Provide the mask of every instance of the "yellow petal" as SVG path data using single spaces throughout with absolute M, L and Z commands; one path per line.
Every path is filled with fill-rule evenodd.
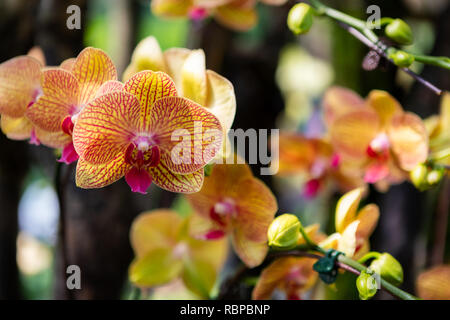
M 258 18 L 256 10 L 254 7 L 250 7 L 243 5 L 231 3 L 221 6 L 214 10 L 214 17 L 222 24 L 228 27 L 237 31 L 246 31 L 252 28 L 257 22 Z M 237 1 L 238 4 L 243 1 Z
M 332 124 L 334 120 L 347 113 L 352 111 L 356 111 L 360 108 L 365 108 L 365 102 L 358 94 L 351 90 L 346 88 L 335 86 L 337 87 L 332 87 L 326 91 L 323 100 L 324 119 L 328 126 Z
M 245 233 L 241 229 L 236 227 L 233 231 L 232 239 L 232 243 L 236 253 L 239 257 L 248 267 L 252 268 L 257 266 L 261 264 L 265 258 L 269 249 L 266 241 L 252 241 L 248 239 Z
M 173 80 L 175 84 L 177 89 L 181 92 L 182 88 L 182 70 L 186 60 L 191 54 L 191 50 L 183 48 L 170 48 L 163 53 L 164 58 L 167 68 L 167 72 Z
M 233 86 L 230 81 L 211 70 L 206 70 L 207 86 L 207 94 L 206 107 L 218 118 L 221 123 L 224 133 L 227 133 L 231 127 L 235 117 L 236 109 L 236 100 Z
M 357 238 L 367 239 L 371 235 L 375 228 L 379 218 L 379 209 L 377 205 L 373 204 L 368 204 L 361 209 L 358 214 L 356 218 L 360 223 L 357 230 Z
M 336 231 L 342 233 L 345 229 L 351 222 L 355 220 L 356 216 L 357 209 L 364 191 L 364 188 L 357 188 L 343 195 L 339 200 L 336 207 L 335 221 Z
M 166 72 L 166 68 L 164 59 L 162 51 L 155 37 L 151 36 L 140 41 L 136 47 L 133 53 L 132 58 L 132 64 L 134 64 L 137 72 L 145 70 L 160 71 Z
M 189 260 L 185 262 L 184 267 L 182 273 L 182 278 L 184 283 L 188 289 L 195 293 L 199 296 L 203 298 L 209 298 L 212 290 L 216 281 L 217 273 L 214 267 L 209 260 L 203 260 L 198 259 L 194 260 Z
M 183 96 L 196 102 L 203 106 L 205 106 L 207 94 L 206 68 L 205 61 L 205 55 L 203 50 L 199 49 L 191 52 L 189 56 L 186 60 L 183 66 L 181 73 L 182 89 L 180 94 Z
M 209 261 L 215 269 L 218 272 L 223 266 L 225 262 L 228 255 L 229 250 L 229 246 L 228 239 L 225 237 L 215 240 L 201 240 L 190 237 L 189 236 L 188 240 L 189 247 L 191 251 L 191 256 L 193 260 L 198 260 Z
M 158 210 L 147 211 L 140 214 L 133 222 L 130 232 L 130 236 L 131 244 L 137 257 L 142 257 L 152 250 L 163 247 L 172 247 L 176 241 L 182 224 L 182 218 L 175 212 L 168 209 L 156 209 Z
M 338 245 L 337 250 L 341 251 L 342 252 L 349 257 L 353 256 L 356 250 L 357 246 L 357 239 L 356 234 L 360 221 L 356 220 L 349 224 L 346 228 L 342 234 L 341 238 L 338 241 Z
M 424 162 L 428 156 L 428 135 L 425 127 L 421 119 L 417 115 L 407 112 L 393 118 L 389 127 L 388 132 L 389 138 L 392 145 L 392 149 L 396 157 L 401 168 L 408 171 L 413 169 L 420 163 Z
M 0 121 L 1 129 L 4 134 L 10 139 L 15 140 L 24 140 L 30 138 L 31 132 L 33 126 L 29 120 L 25 117 L 14 118 L 6 116 L 7 115 L 2 115 Z
M 193 4 L 193 0 L 151 0 L 151 9 L 154 14 L 158 16 L 171 17 L 183 17 L 187 15 L 189 11 Z
M 393 117 L 402 113 L 403 111 L 401 106 L 399 102 L 388 93 L 384 91 L 378 90 L 374 90 L 370 92 L 367 101 L 368 105 L 374 109 L 378 114 L 381 121 L 382 126 L 386 126 L 390 122 Z
M 430 300 L 450 300 L 450 265 L 440 265 L 433 268 L 422 273 L 418 278 L 416 284 L 418 296 L 423 299 Z
M 123 154 L 119 154 L 115 159 L 103 164 L 91 164 L 81 158 L 78 160 L 76 171 L 76 186 L 87 189 L 96 188 L 101 188 L 111 184 L 120 179 L 133 167 L 125 162 L 125 158 Z

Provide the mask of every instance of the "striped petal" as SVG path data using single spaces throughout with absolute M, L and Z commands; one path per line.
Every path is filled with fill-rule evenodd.
M 151 9 L 153 13 L 158 16 L 171 17 L 186 17 L 190 9 L 193 5 L 193 0 L 151 0 Z
M 236 111 L 236 100 L 234 90 L 232 83 L 212 70 L 206 70 L 207 88 L 207 98 L 205 107 L 216 116 L 219 120 L 225 133 L 230 129 L 234 120 Z
M 177 93 L 175 85 L 170 77 L 166 74 L 162 72 L 142 71 L 131 77 L 124 85 L 124 91 L 134 95 L 139 100 L 141 107 L 141 118 L 142 128 L 146 128 L 151 121 L 152 106 L 155 102 L 165 97 L 176 97 Z
M 80 97 L 79 99 L 80 103 L 87 103 L 95 98 L 96 93 L 102 84 L 110 80 L 117 80 L 117 74 L 116 69 L 113 63 L 106 53 L 99 49 L 88 47 L 79 54 L 74 63 L 71 71 L 80 84 Z
M 380 125 L 378 117 L 375 112 L 365 111 L 359 111 L 346 114 L 335 120 L 330 128 L 330 132 L 332 144 L 341 155 L 355 159 L 365 158 L 368 146 L 380 130 Z
M 399 115 L 403 112 L 402 108 L 399 102 L 388 93 L 384 91 L 378 90 L 374 90 L 370 92 L 370 93 L 367 99 L 367 104 L 371 107 L 378 113 L 381 123 L 383 127 L 387 126 L 391 120 L 394 116 Z
M 120 179 L 131 169 L 131 165 L 125 163 L 124 156 L 119 154 L 114 160 L 101 164 L 92 164 L 81 158 L 78 161 L 76 171 L 76 185 L 81 188 L 88 189 L 97 188 L 101 188 L 111 184 Z
M 106 94 L 119 91 L 123 91 L 124 85 L 124 84 L 119 81 L 114 80 L 110 80 L 110 81 L 105 82 L 99 89 L 96 94 L 96 98 Z
M 255 241 L 249 240 L 244 230 L 240 228 L 235 228 L 232 232 L 232 238 L 231 236 L 233 246 L 236 253 L 239 257 L 248 267 L 252 268 L 257 266 L 261 264 L 264 260 L 268 252 L 268 248 L 267 241 Z
M 388 129 L 389 139 L 391 143 L 391 147 L 401 168 L 408 171 L 413 169 L 416 165 L 425 161 L 428 155 L 428 135 L 425 127 L 421 119 L 415 114 L 407 112 L 393 118 Z
M 150 121 L 144 131 L 154 134 L 162 153 L 160 162 L 164 162 L 168 169 L 176 173 L 191 173 L 198 170 L 211 161 L 222 146 L 222 129 L 219 121 L 214 115 L 192 101 L 179 97 L 165 97 L 153 103 Z
M 323 104 L 324 116 L 325 121 L 328 126 L 332 124 L 334 120 L 345 114 L 365 107 L 365 102 L 358 94 L 351 90 L 346 88 L 340 87 L 332 87 L 327 90 L 324 96 L 322 104 Z
M 204 177 L 204 170 L 200 169 L 199 171 L 188 174 L 178 174 L 171 172 L 161 161 L 157 167 L 152 167 L 148 169 L 153 179 L 153 183 L 154 183 L 161 188 L 172 192 L 181 193 L 193 193 L 198 192 L 201 188 L 203 183 Z
M 35 102 L 41 93 L 41 64 L 34 58 L 26 56 L 19 56 L 0 64 L 0 113 L 12 117 L 22 117 L 30 104 Z
M 36 138 L 44 145 L 52 148 L 61 149 L 65 146 L 72 142 L 72 137 L 69 135 L 61 131 L 55 132 L 50 132 L 34 127 Z
M 62 123 L 65 118 L 72 115 L 78 111 L 79 106 L 79 102 L 78 98 L 80 91 L 78 82 L 72 74 L 62 69 L 47 69 L 42 74 L 42 84 L 43 94 L 38 101 L 28 108 L 26 114 L 33 124 L 46 131 L 55 132 L 62 130 Z
M 124 156 L 125 152 L 136 132 L 139 124 L 140 105 L 138 100 L 132 95 L 125 92 L 114 92 L 102 96 L 89 103 L 80 113 L 74 128 L 73 137 L 75 148 L 80 157 L 93 164 L 99 164 L 108 162 L 115 158 L 120 154 Z
M 246 3 L 250 1 L 244 1 L 235 1 L 232 3 L 224 5 L 219 7 L 214 10 L 214 17 L 222 24 L 228 27 L 237 31 L 247 31 L 257 24 L 258 16 L 255 8 L 251 6 L 247 6 Z
M 60 64 L 60 68 L 67 71 L 71 72 L 75 63 L 76 59 L 77 58 L 69 58 L 65 60 Z
M 207 92 L 206 66 L 205 63 L 205 52 L 201 49 L 193 50 L 185 61 L 182 68 L 181 73 L 181 85 L 182 89 L 180 93 L 181 96 L 188 98 L 201 105 L 204 106 L 206 102 Z

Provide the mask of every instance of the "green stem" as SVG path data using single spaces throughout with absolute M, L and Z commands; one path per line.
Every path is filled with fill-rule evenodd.
M 432 56 L 420 55 L 412 54 L 414 57 L 415 61 L 421 62 L 422 63 L 436 66 L 450 70 L 450 59 L 447 57 L 436 57 Z
M 371 259 L 375 259 L 379 257 L 381 254 L 378 252 L 368 252 L 368 253 L 363 256 L 363 257 L 358 260 L 359 263 L 363 264 L 367 261 Z
M 381 286 L 394 295 L 404 300 L 418 300 L 418 298 L 398 288 L 382 278 L 381 279 Z M 340 262 L 352 267 L 353 268 L 361 272 L 366 270 L 367 268 L 363 265 L 356 261 L 343 255 L 339 255 L 338 260 Z

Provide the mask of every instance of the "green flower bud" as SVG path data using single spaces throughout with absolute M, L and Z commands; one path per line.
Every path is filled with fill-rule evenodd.
M 428 167 L 424 164 L 418 164 L 410 173 L 410 178 L 415 187 L 421 191 L 425 190 L 428 188 L 428 184 L 426 180 L 428 172 Z
M 395 19 L 387 25 L 385 29 L 385 34 L 390 38 L 398 43 L 402 45 L 409 45 L 413 43 L 413 35 L 412 31 L 410 27 L 407 23 L 400 19 Z
M 369 267 L 369 269 L 380 275 L 383 279 L 387 281 L 396 286 L 400 285 L 403 281 L 403 271 L 402 267 L 398 261 L 394 257 L 388 253 L 382 253 L 377 259 L 373 260 Z
M 404 51 L 398 50 L 388 55 L 388 57 L 394 61 L 395 65 L 396 65 L 403 68 L 405 67 L 409 67 L 414 61 L 414 56 Z
M 298 240 L 301 235 L 300 230 L 301 224 L 299 220 L 295 215 L 291 214 L 284 214 L 276 218 L 275 218 L 269 227 L 268 232 L 268 241 L 269 245 L 273 247 L 284 248 L 292 248 L 297 244 Z
M 308 32 L 311 27 L 313 23 L 313 14 L 314 16 L 313 10 L 308 4 L 302 3 L 298 3 L 291 8 L 288 15 L 287 20 L 287 24 L 289 28 L 294 34 L 298 35 L 303 34 Z
M 376 293 L 378 289 L 378 285 L 377 280 L 375 275 L 373 275 L 366 271 L 362 271 L 360 275 L 358 277 L 356 281 L 356 286 L 358 290 L 359 294 L 361 300 L 367 300 L 373 297 Z
M 444 175 L 444 168 L 440 167 L 441 168 L 435 168 L 429 172 L 428 173 L 426 177 L 426 181 L 430 187 L 433 186 L 437 185 L 442 179 Z

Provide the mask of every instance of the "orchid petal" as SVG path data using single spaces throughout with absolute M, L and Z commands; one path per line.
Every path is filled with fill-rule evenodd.
M 236 227 L 232 233 L 232 243 L 236 253 L 239 257 L 248 267 L 252 268 L 257 266 L 261 264 L 265 258 L 268 252 L 268 248 L 267 241 L 255 241 L 249 240 L 247 236 L 245 231 L 238 227 Z
M 357 247 L 357 241 L 356 234 L 360 221 L 356 220 L 351 223 L 345 228 L 344 232 L 342 232 L 341 237 L 338 241 L 337 251 L 338 250 L 342 252 L 349 257 L 351 257 L 355 254 Z
M 173 17 L 185 17 L 188 13 L 193 4 L 193 0 L 152 0 L 151 3 L 151 9 L 154 14 L 158 16 Z
M 123 177 L 132 167 L 132 166 L 126 163 L 123 155 L 119 154 L 116 158 L 106 163 L 100 164 L 92 164 L 86 161 L 82 158 L 79 159 L 76 170 L 76 184 L 77 186 L 85 189 L 100 188 L 110 185 Z
M 246 5 L 235 5 L 231 3 L 219 7 L 214 10 L 214 17 L 222 24 L 232 29 L 239 31 L 247 31 L 257 24 L 258 16 L 255 7 L 250 7 Z
M 126 173 L 125 178 L 125 179 L 127 183 L 130 187 L 132 192 L 135 192 L 143 194 L 147 194 L 147 190 L 149 187 L 152 181 L 152 179 L 148 172 L 145 169 L 133 167 Z
M 149 172 L 153 179 L 153 183 L 154 183 L 161 188 L 172 192 L 183 193 L 193 193 L 198 192 L 201 188 L 203 183 L 204 177 L 204 169 L 188 174 L 178 174 L 171 172 L 161 161 L 157 167 L 152 167 L 148 168 Z
M 156 38 L 151 36 L 140 41 L 136 47 L 133 53 L 132 58 L 132 63 L 135 64 L 137 71 L 149 70 L 156 71 L 161 71 L 165 72 L 166 68 L 164 59 L 163 54 Z
M 72 142 L 71 142 L 65 146 L 62 151 L 61 158 L 57 161 L 67 164 L 69 164 L 79 159 L 79 156 L 75 150 Z
M 328 126 L 329 126 L 338 118 L 343 115 L 348 113 L 365 107 L 365 102 L 358 94 L 351 90 L 346 88 L 336 86 L 331 88 L 327 90 L 324 96 L 323 101 L 324 119 Z
M 188 98 L 201 105 L 204 106 L 206 102 L 207 92 L 207 84 L 206 73 L 205 56 L 204 51 L 200 49 L 196 50 L 193 50 L 185 61 L 182 68 L 181 73 L 181 85 L 182 89 L 180 94 L 184 97 Z
M 382 127 L 387 126 L 393 117 L 402 113 L 403 111 L 401 106 L 399 102 L 388 93 L 384 91 L 378 90 L 372 90 L 369 95 L 367 99 L 368 105 L 374 109 L 378 114 Z
M 356 218 L 360 222 L 358 226 L 356 234 L 357 238 L 366 239 L 372 234 L 375 228 L 379 218 L 379 209 L 377 205 L 373 204 L 368 204 L 361 209 L 358 214 Z
M 140 111 L 140 106 L 139 102 L 133 95 L 123 92 L 114 92 L 102 96 L 89 103 L 80 113 L 74 128 L 73 137 L 74 144 L 77 151 L 81 158 L 92 164 L 98 164 L 105 163 L 113 159 L 120 154 L 123 156 L 134 135 L 137 130 Z
M 345 229 L 351 222 L 355 220 L 357 210 L 364 191 L 364 188 L 357 188 L 343 195 L 339 200 L 336 206 L 335 222 L 336 230 L 337 232 L 342 233 Z
M 206 260 L 198 259 L 193 260 L 187 260 L 184 265 L 182 273 L 182 277 L 183 281 L 187 288 L 199 296 L 203 298 L 210 298 L 210 293 L 213 288 L 216 281 L 217 276 L 217 272 L 212 264 L 211 265 L 210 259 Z
M 195 172 L 212 160 L 222 145 L 222 129 L 219 121 L 214 115 L 192 101 L 179 97 L 168 97 L 157 100 L 152 107 L 152 111 L 150 121 L 144 131 L 152 132 L 158 142 L 158 146 L 161 150 L 161 162 L 164 162 L 168 169 L 174 172 L 183 174 Z M 178 141 L 180 137 L 183 141 Z
M 80 92 L 78 82 L 72 74 L 62 69 L 48 69 L 43 72 L 42 81 L 43 94 L 36 103 L 29 107 L 26 113 L 27 117 L 36 125 L 41 129 L 52 132 L 62 131 L 61 125 L 64 119 L 76 112 L 79 102 L 78 97 Z
M 392 145 L 392 149 L 396 157 L 401 168 L 408 171 L 413 169 L 416 165 L 425 161 L 428 156 L 428 135 L 425 127 L 421 119 L 415 114 L 407 112 L 393 118 L 388 130 L 389 139 Z
M 80 53 L 73 64 L 71 72 L 78 81 L 80 86 L 80 103 L 87 103 L 94 99 L 97 91 L 102 84 L 110 80 L 117 80 L 117 74 L 116 69 L 112 61 L 104 51 L 90 47 L 88 47 Z
M 53 148 L 61 149 L 68 145 L 68 144 L 72 142 L 72 137 L 69 135 L 61 131 L 55 132 L 49 132 L 36 127 L 34 128 L 37 139 L 44 145 Z
M 336 151 L 344 156 L 357 159 L 366 157 L 367 149 L 370 143 L 375 137 L 379 131 L 380 127 L 378 116 L 375 112 L 365 111 L 357 111 L 355 112 L 347 113 L 334 121 L 330 129 L 331 138 L 333 146 L 338 150 Z
M 152 121 L 152 109 L 155 102 L 165 97 L 176 97 L 177 93 L 175 85 L 170 77 L 166 74 L 162 72 L 142 71 L 131 77 L 125 84 L 124 91 L 134 95 L 139 100 L 141 107 L 141 123 L 143 129 Z
M 41 90 L 41 65 L 36 59 L 26 56 L 19 56 L 0 64 L 0 113 L 14 118 L 22 117 L 30 104 L 35 102 Z
M 40 66 L 45 66 L 46 64 L 45 54 L 44 53 L 41 47 L 37 46 L 34 46 L 28 51 L 27 56 L 29 56 L 37 60 L 42 65 Z
M 71 72 L 75 63 L 76 59 L 77 58 L 69 58 L 65 60 L 60 64 L 60 68 L 67 71 Z
M 182 88 L 182 70 L 186 60 L 191 54 L 191 50 L 183 48 L 170 48 L 163 53 L 167 68 L 167 72 L 174 82 L 179 92 Z
M 426 300 L 450 300 L 450 265 L 438 265 L 420 274 L 417 280 L 416 286 L 419 297 Z
M 0 121 L 1 129 L 4 134 L 10 139 L 15 140 L 24 140 L 30 138 L 31 133 L 33 126 L 27 117 L 23 117 L 15 118 L 4 115 L 2 115 Z
M 191 255 L 191 259 L 195 261 L 196 260 L 209 261 L 217 272 L 223 267 L 225 262 L 228 255 L 228 242 L 227 238 L 223 237 L 216 239 L 210 239 L 206 241 L 189 237 L 187 241 L 190 249 Z
M 390 173 L 390 169 L 388 163 L 384 162 L 373 162 L 367 166 L 366 171 L 364 177 L 364 181 L 368 183 L 376 183 L 388 177 Z
M 119 81 L 114 80 L 110 80 L 110 81 L 105 82 L 98 90 L 96 94 L 96 98 L 106 94 L 118 91 L 123 91 L 124 85 L 124 84 Z

